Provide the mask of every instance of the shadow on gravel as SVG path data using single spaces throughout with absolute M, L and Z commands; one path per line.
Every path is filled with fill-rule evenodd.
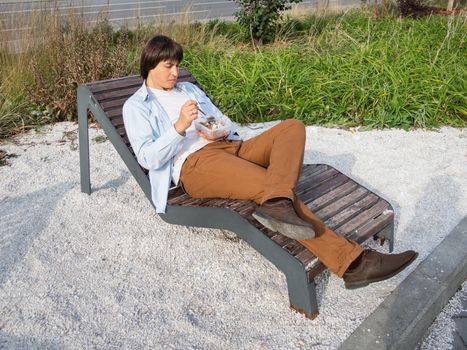
M 116 189 L 124 184 L 129 180 L 131 176 L 130 172 L 125 170 L 126 171 L 121 171 L 121 173 L 119 177 L 108 181 L 100 187 L 92 188 L 92 192 L 96 192 L 102 190 L 114 188 L 112 189 Z
M 21 338 L 0 332 L 0 349 L 17 349 L 40 350 L 58 350 L 63 348 L 56 344 L 47 341 L 43 342 L 44 341 L 38 341 L 31 337 Z
M 405 229 L 407 235 L 409 235 L 417 241 L 422 241 L 431 240 L 432 250 L 445 238 L 446 234 L 442 235 L 439 230 L 450 226 L 449 232 L 456 226 L 463 216 L 457 209 L 457 204 L 460 198 L 459 184 L 454 181 L 450 176 L 442 175 L 433 177 L 430 182 L 425 188 L 423 197 L 419 198 L 414 209 L 414 214 L 409 223 Z M 427 226 L 431 232 L 423 232 L 419 229 Z M 414 250 L 418 247 L 412 247 Z
M 0 227 L 0 255 L 1 259 L 0 272 L 0 286 L 2 286 L 7 279 L 10 272 L 18 262 L 22 260 L 36 236 L 47 226 L 50 216 L 54 211 L 57 204 L 75 184 L 70 182 L 63 182 L 40 190 L 16 197 L 8 198 L 0 203 L 0 221 L 2 224 Z

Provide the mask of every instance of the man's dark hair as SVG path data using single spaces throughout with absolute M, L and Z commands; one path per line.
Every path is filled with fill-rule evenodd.
M 167 60 L 179 63 L 183 60 L 183 50 L 181 46 L 176 42 L 170 38 L 166 36 L 161 35 L 157 35 L 148 41 L 141 54 L 140 67 L 141 75 L 143 79 L 147 79 L 150 70 L 156 67 L 159 62 Z

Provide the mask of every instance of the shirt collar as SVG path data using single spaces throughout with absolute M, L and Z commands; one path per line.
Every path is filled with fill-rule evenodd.
M 139 90 L 143 99 L 144 102 L 149 103 L 154 99 L 154 95 L 153 94 L 147 86 L 145 81 L 144 80 L 141 87 Z

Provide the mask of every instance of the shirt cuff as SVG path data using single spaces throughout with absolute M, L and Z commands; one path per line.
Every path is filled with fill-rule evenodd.
M 183 134 L 178 133 L 178 132 L 175 128 L 174 123 L 172 126 L 172 130 L 176 133 L 175 134 L 181 138 L 184 138 L 186 135 L 186 131 L 183 132 Z

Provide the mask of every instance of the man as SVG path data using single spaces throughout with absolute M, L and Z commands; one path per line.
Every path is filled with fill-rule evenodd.
M 155 36 L 146 45 L 141 55 L 141 74 L 144 80 L 142 87 L 126 101 L 122 110 L 126 131 L 133 149 L 141 166 L 149 170 L 153 201 L 158 213 L 165 213 L 170 183 L 180 184 L 190 196 L 198 198 L 228 198 L 253 200 L 259 205 L 253 217 L 269 228 L 297 240 L 316 255 L 331 271 L 344 279 L 346 288 L 357 288 L 388 278 L 405 269 L 419 254 L 411 250 L 398 254 L 383 254 L 369 249 L 365 250 L 355 242 L 337 235 L 320 221 L 293 192 L 299 178 L 303 160 L 305 140 L 305 126 L 298 120 L 285 120 L 254 138 L 244 141 L 240 139 L 233 126 L 219 139 L 213 140 L 195 129 L 194 122 L 201 113 L 215 117 L 218 122 L 225 123 L 229 120 L 210 100 L 204 92 L 191 83 L 177 83 L 180 63 L 183 57 L 183 50 L 179 44 L 165 36 Z

